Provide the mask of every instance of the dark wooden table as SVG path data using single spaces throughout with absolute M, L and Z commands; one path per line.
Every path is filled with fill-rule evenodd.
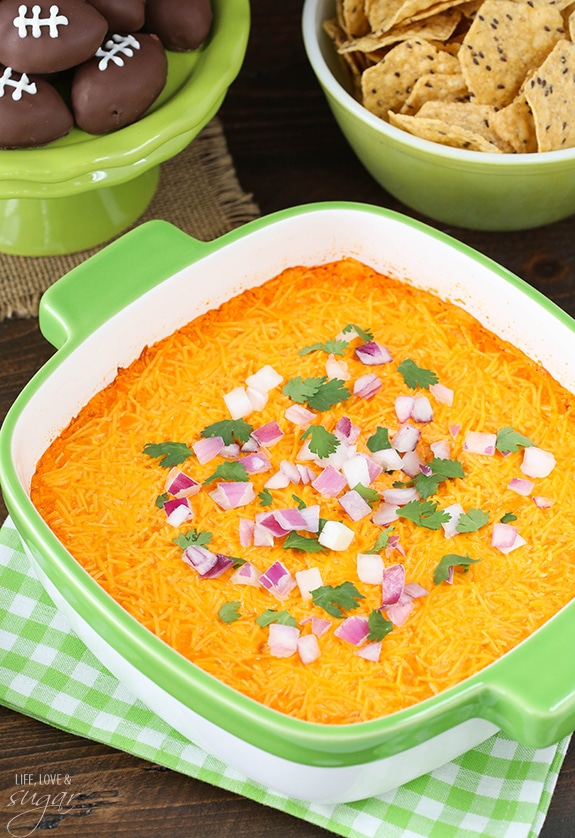
M 301 0 L 253 0 L 252 32 L 244 65 L 221 110 L 227 140 L 243 190 L 252 194 L 263 213 L 314 201 L 338 199 L 366 202 L 413 214 L 383 190 L 365 172 L 338 131 L 307 62 L 300 34 Z M 75 788 L 86 792 L 81 804 L 65 819 L 42 823 L 43 828 L 56 828 L 59 836 L 125 836 L 143 838 L 185 838 L 266 837 L 318 838 L 330 833 L 279 812 L 103 746 L 69 735 L 0 707 L 0 789 L 10 789 L 18 772 L 47 770 L 73 775 Z M 509 268 L 575 316 L 575 217 L 548 227 L 525 232 L 499 233 L 478 232 L 434 224 Z M 53 352 L 38 331 L 36 319 L 0 322 L 0 420 L 24 385 Z M 567 755 L 541 836 L 545 838 L 571 838 L 575 833 L 575 745 Z M 5 829 L 8 797 L 0 800 L 0 831 Z M 0 501 L 0 521 L 7 512 Z

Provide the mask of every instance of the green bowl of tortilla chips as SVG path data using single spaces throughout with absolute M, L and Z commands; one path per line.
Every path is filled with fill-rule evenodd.
M 534 0 L 364 0 L 305 0 L 303 15 L 303 39 L 308 58 L 340 128 L 359 160 L 381 186 L 409 207 L 435 220 L 467 228 L 498 231 L 527 229 L 555 222 L 575 213 L 575 13 L 565 0 L 548 3 Z

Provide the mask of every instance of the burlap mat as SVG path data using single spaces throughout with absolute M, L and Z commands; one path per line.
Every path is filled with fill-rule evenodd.
M 212 240 L 259 215 L 259 209 L 250 195 L 244 193 L 238 181 L 233 162 L 229 153 L 220 119 L 214 118 L 184 151 L 161 166 L 159 187 L 150 205 L 136 223 L 159 218 L 169 221 L 201 241 Z M 94 248 L 70 255 L 41 257 L 25 257 L 0 254 L 0 321 L 8 317 L 31 317 L 37 315 L 40 296 L 56 280 L 100 248 Z

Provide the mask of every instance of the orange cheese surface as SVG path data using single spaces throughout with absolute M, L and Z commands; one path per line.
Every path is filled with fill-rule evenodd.
M 524 354 L 497 338 L 461 309 L 349 259 L 315 268 L 293 267 L 260 288 L 246 291 L 151 347 L 87 404 L 43 455 L 32 482 L 32 498 L 43 517 L 80 564 L 134 617 L 187 658 L 241 692 L 277 710 L 310 721 L 339 724 L 373 719 L 419 702 L 477 672 L 524 639 L 570 600 L 575 589 L 575 516 L 572 510 L 572 481 L 575 452 L 574 397 Z M 384 565 L 404 564 L 406 582 L 422 585 L 429 594 L 415 599 L 409 617 L 383 637 L 378 661 L 359 657 L 360 649 L 333 633 L 348 615 L 368 616 L 382 606 L 382 586 L 358 580 L 357 554 L 370 552 L 384 528 L 371 521 L 382 500 L 370 498 L 372 513 L 353 523 L 336 498 L 324 498 L 308 482 L 270 490 L 271 503 L 263 507 L 259 495 L 282 461 L 298 463 L 304 429 L 285 419 L 284 411 L 295 403 L 282 391 L 289 379 L 326 376 L 327 352 L 321 349 L 300 355 L 301 348 L 333 340 L 348 324 L 356 324 L 389 350 L 391 362 L 366 367 L 353 351 L 364 342 L 356 336 L 337 360 L 347 366 L 349 398 L 317 414 L 312 422 L 331 432 L 342 415 L 361 429 L 355 449 L 370 456 L 367 440 L 380 428 L 387 428 L 391 439 L 400 425 L 395 409 L 396 396 L 427 396 L 434 412 L 432 422 L 409 422 L 422 432 L 416 449 L 424 463 L 434 458 L 430 444 L 447 440 L 451 458 L 461 463 L 465 477 L 444 480 L 429 498 L 439 511 L 454 503 L 489 515 L 478 531 L 457 533 L 452 539 L 401 516 L 390 525 L 401 549 L 382 548 Z M 266 406 L 243 417 L 254 429 L 276 420 L 285 435 L 267 451 L 272 469 L 250 476 L 256 498 L 238 509 L 222 510 L 210 495 L 218 481 L 206 484 L 190 501 L 195 517 L 174 529 L 156 498 L 163 494 L 167 470 L 143 451 L 146 444 L 173 441 L 194 445 L 207 425 L 230 418 L 223 397 L 266 364 L 283 376 L 283 383 L 270 391 Z M 254 563 L 261 574 L 279 559 L 294 577 L 298 570 L 318 567 L 324 587 L 352 582 L 364 597 L 339 620 L 294 588 L 282 602 L 263 588 L 233 583 L 233 568 L 216 579 L 203 579 L 185 561 L 174 539 L 193 530 L 212 534 L 207 549 Z M 342 522 L 355 532 L 349 548 L 311 553 L 285 548 L 281 537 L 271 547 L 241 546 L 239 519 L 253 520 L 262 511 L 298 506 L 320 504 L 320 518 Z M 490 456 L 470 453 L 463 448 L 467 431 L 494 434 L 510 426 L 556 459 L 556 466 L 547 477 L 534 478 L 530 495 L 520 495 L 507 487 L 512 478 L 527 479 L 520 469 L 525 449 Z M 303 637 L 312 632 L 311 616 L 332 621 L 329 630 L 318 638 L 320 656 L 305 665 L 298 654 L 279 658 L 270 651 L 268 629 L 255 620 L 268 609 L 290 614 Z M 452 406 L 440 402 L 426 388 L 409 388 L 397 367 L 407 359 L 435 373 L 440 383 L 454 392 Z M 508 515 L 525 543 L 506 554 L 490 543 L 494 525 Z M 434 570 L 447 553 L 474 559 L 467 571 L 455 566 L 452 582 L 433 583 Z M 224 460 L 221 456 L 203 465 L 192 455 L 178 467 L 202 484 Z M 354 381 L 372 372 L 381 379 L 381 389 L 369 399 L 353 394 Z M 410 478 L 400 470 L 381 473 L 370 488 L 378 493 Z M 238 619 L 226 623 L 218 615 L 223 604 L 237 603 Z M 548 497 L 553 505 L 540 509 L 532 497 Z M 319 475 L 322 460 L 305 462 Z

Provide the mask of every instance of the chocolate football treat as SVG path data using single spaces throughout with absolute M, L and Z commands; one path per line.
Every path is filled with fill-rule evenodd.
M 65 70 L 85 61 L 93 55 L 102 42 L 108 29 L 106 20 L 96 9 L 84 0 L 59 0 L 55 2 L 22 3 L 18 0 L 0 0 L 0 62 L 22 73 L 50 74 Z
M 146 0 L 146 15 L 145 30 L 157 35 L 168 50 L 183 52 L 198 48 L 208 35 L 212 22 L 212 10 L 210 0 Z
M 71 87 L 71 97 L 72 109 L 77 126 L 88 133 L 101 134 L 131 124 L 141 117 L 159 96 L 167 81 L 167 58 L 162 44 L 154 35 L 138 33 L 125 35 L 112 34 L 97 51 L 95 56 L 75 70 Z
M 49 82 L 38 78 L 30 78 L 27 74 L 16 72 L 12 68 L 0 66 L 0 148 L 7 149 L 26 148 L 45 144 L 66 135 L 73 126 L 73 116 L 58 92 Z
M 89 3 L 98 10 L 107 21 L 109 30 L 118 33 L 130 33 L 138 31 L 144 25 L 145 17 L 145 0 L 88 0 Z

